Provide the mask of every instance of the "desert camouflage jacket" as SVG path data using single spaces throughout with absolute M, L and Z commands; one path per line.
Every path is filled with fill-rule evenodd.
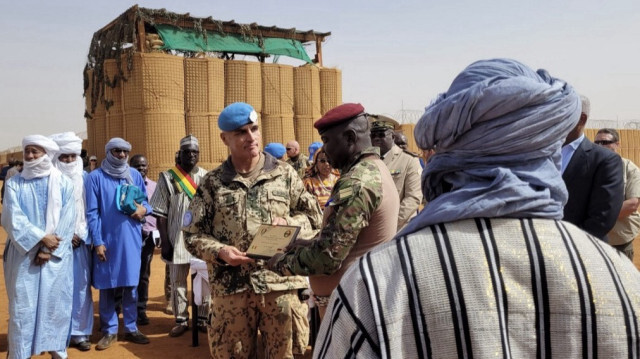
M 280 259 L 276 265 L 277 271 L 281 273 L 296 273 L 302 275 L 332 274 L 340 267 L 354 245 L 361 230 L 369 225 L 370 216 L 382 201 L 382 181 L 379 168 L 370 161 L 363 161 L 362 158 L 367 155 L 374 154 L 379 155 L 379 148 L 371 147 L 362 152 L 347 172 L 343 173 L 333 188 L 331 196 L 326 205 L 332 208 L 318 239 L 310 246 L 297 248 Z
M 294 161 L 290 158 L 285 161 L 292 166 L 296 171 L 300 177 L 301 178 L 303 178 L 305 174 L 306 168 L 310 166 L 310 162 L 309 160 L 304 154 L 300 153 L 296 161 Z
M 322 221 L 321 210 L 315 198 L 306 191 L 301 180 L 292 167 L 265 153 L 265 165 L 253 183 L 236 173 L 230 158 L 219 167 L 208 173 L 203 179 L 183 220 L 187 250 L 195 256 L 208 262 L 210 287 L 214 296 L 227 295 L 252 290 L 257 294 L 308 287 L 306 279 L 298 276 L 281 276 L 265 268 L 264 261 L 258 260 L 254 263 L 237 266 L 231 266 L 217 259 L 218 251 L 226 245 L 234 246 L 243 251 L 247 250 L 260 224 L 271 224 L 273 219 L 279 217 L 285 218 L 289 225 L 302 227 L 297 238 L 308 239 L 313 238 L 320 228 Z

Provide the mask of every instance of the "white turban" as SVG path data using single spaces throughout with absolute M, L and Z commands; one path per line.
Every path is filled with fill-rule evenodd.
M 58 145 L 52 140 L 42 135 L 30 135 L 23 138 L 22 142 L 23 152 L 27 146 L 33 145 L 44 149 L 46 153 L 36 159 L 29 161 L 24 160 L 24 168 L 20 176 L 28 180 L 49 176 L 47 200 L 45 233 L 49 234 L 53 234 L 59 222 L 60 212 L 62 207 L 61 188 L 62 173 L 56 168 L 52 166 L 51 159 L 55 157 L 56 153 L 59 149 Z
M 22 147 L 23 151 L 27 146 L 32 145 L 37 146 L 44 149 L 47 154 L 51 159 L 59 149 L 58 145 L 51 139 L 47 137 L 40 135 L 30 135 L 24 137 L 22 141 Z
M 50 137 L 59 147 L 59 151 L 54 155 L 53 162 L 54 166 L 71 179 L 74 186 L 74 196 L 76 211 L 76 215 L 75 234 L 83 240 L 87 237 L 87 226 L 85 216 L 84 186 L 83 175 L 83 162 L 80 156 L 82 147 L 82 139 L 77 136 L 72 132 L 66 132 L 52 135 Z M 74 154 L 78 155 L 75 162 L 70 163 L 66 163 L 59 161 L 59 156 L 63 154 Z
M 59 147 L 58 155 L 63 154 L 73 154 L 80 155 L 82 147 L 82 139 L 77 136 L 72 132 L 66 132 L 62 133 L 56 134 L 49 136 Z

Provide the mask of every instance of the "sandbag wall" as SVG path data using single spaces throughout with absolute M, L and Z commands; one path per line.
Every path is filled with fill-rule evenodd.
M 185 121 L 186 133 L 194 135 L 198 139 L 200 147 L 200 167 L 210 170 L 216 167 L 228 157 L 228 149 L 220 139 L 220 133 L 217 123 L 219 114 L 225 106 L 225 60 L 213 58 L 189 58 L 184 60 L 185 82 Z
M 173 166 L 180 139 L 190 133 L 197 137 L 200 143 L 200 166 L 212 170 L 227 158 L 228 150 L 221 140 L 217 123 L 219 114 L 226 105 L 239 101 L 247 102 L 253 106 L 258 114 L 264 145 L 270 142 L 284 143 L 295 138 L 300 142 L 302 152 L 306 153 L 310 142 L 321 140 L 312 124 L 328 110 L 342 103 L 341 82 L 341 71 L 334 69 L 323 69 L 310 65 L 300 67 L 247 61 L 225 60 L 214 58 L 187 58 L 157 53 L 136 53 L 133 57 L 132 71 L 126 73 L 127 81 L 116 80 L 117 66 L 115 60 L 106 60 L 104 64 L 104 97 L 91 113 L 91 85 L 85 94 L 87 111 L 93 118 L 87 118 L 88 154 L 97 156 L 100 162 L 104 157 L 104 145 L 111 137 L 123 137 L 133 145 L 132 154 L 140 153 L 145 155 L 149 162 L 149 177 L 156 179 L 159 172 Z M 126 69 L 126 60 L 123 56 L 123 65 Z

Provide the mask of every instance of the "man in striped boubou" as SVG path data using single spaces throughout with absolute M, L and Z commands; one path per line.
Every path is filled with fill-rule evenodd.
M 315 358 L 474 358 L 638 358 L 640 347 L 638 309 L 640 305 L 640 275 L 631 262 L 607 244 L 567 222 L 561 221 L 568 195 L 560 173 L 560 148 L 567 134 L 577 123 L 581 110 L 579 95 L 566 82 L 552 77 L 544 70 L 535 71 L 514 60 L 496 59 L 475 62 L 457 76 L 446 93 L 439 96 L 427 109 L 415 128 L 415 139 L 421 149 L 437 148 L 422 176 L 422 189 L 428 204 L 394 239 L 363 256 L 345 275 L 332 297 L 314 352 Z

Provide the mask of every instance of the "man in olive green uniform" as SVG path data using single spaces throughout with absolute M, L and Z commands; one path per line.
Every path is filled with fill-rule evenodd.
M 300 146 L 298 142 L 294 140 L 287 142 L 286 147 L 287 158 L 286 162 L 290 164 L 294 168 L 301 178 L 303 178 L 306 170 L 310 165 L 308 158 L 300 152 Z
M 372 144 L 380 148 L 381 158 L 389 170 L 396 186 L 400 201 L 400 207 L 398 219 L 398 230 L 402 229 L 408 222 L 412 218 L 416 215 L 423 196 L 421 190 L 421 178 L 422 168 L 417 155 L 402 149 L 393 142 L 396 135 L 395 129 L 399 127 L 396 121 L 388 117 L 380 115 L 372 115 L 371 134 Z
M 315 301 L 319 308 L 320 316 L 324 315 L 329 297 L 338 284 L 343 274 L 354 261 L 377 245 L 390 240 L 396 234 L 399 200 L 390 173 L 379 157 L 378 148 L 372 146 L 369 131 L 369 123 L 363 107 L 359 104 L 348 103 L 337 107 L 329 111 L 313 125 L 318 129 L 324 144 L 324 150 L 333 168 L 341 169 L 341 177 L 335 185 L 325 208 L 322 230 L 319 237 L 312 241 L 298 241 L 284 254 L 278 254 L 270 260 L 269 267 L 284 275 L 308 275 Z
M 300 238 L 313 238 L 321 223 L 321 211 L 314 197 L 305 190 L 301 180 L 292 168 L 268 154 L 260 151 L 260 131 L 257 124 L 257 114 L 249 104 L 239 102 L 229 105 L 221 113 L 218 121 L 222 141 L 229 147 L 230 155 L 227 161 L 204 177 L 183 219 L 187 250 L 208 263 L 210 284 L 212 292 L 211 321 L 208 333 L 212 358 L 253 358 L 256 354 L 256 334 L 260 329 L 266 358 L 292 358 L 292 338 L 301 333 L 308 335 L 308 327 L 296 328 L 291 326 L 302 323 L 299 319 L 306 316 L 306 306 L 301 305 L 297 290 L 308 287 L 306 279 L 298 276 L 281 276 L 265 268 L 263 261 L 247 257 L 246 252 L 259 226 L 265 224 L 300 226 Z

